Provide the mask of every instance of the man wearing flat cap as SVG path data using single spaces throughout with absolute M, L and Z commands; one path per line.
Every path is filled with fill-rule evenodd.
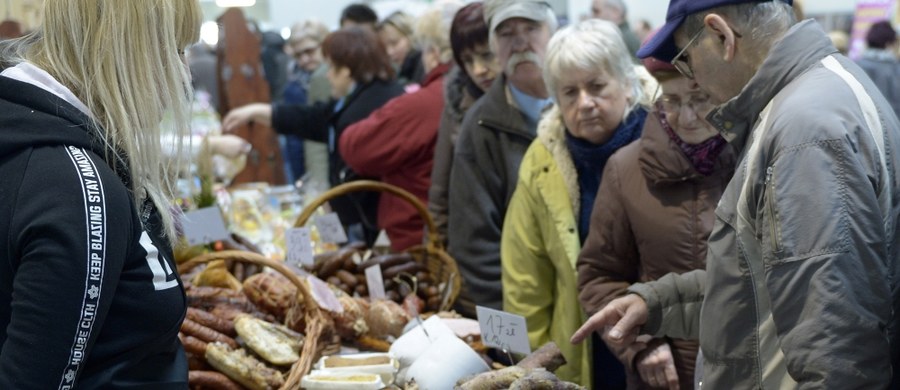
M 594 316 L 574 335 L 577 342 L 593 331 L 607 329 L 607 339 L 628 345 L 639 334 L 700 339 L 702 355 L 703 389 L 900 389 L 900 336 L 897 329 L 900 310 L 900 156 L 900 122 L 876 86 L 858 66 L 837 51 L 815 20 L 795 22 L 790 0 L 671 0 L 665 25 L 655 37 L 641 48 L 637 55 L 669 61 L 711 95 L 717 106 L 707 118 L 742 156 L 716 210 L 717 220 L 709 239 L 706 270 L 664 277 L 655 282 L 633 285 L 627 295 L 612 302 Z
M 503 71 L 488 91 L 466 113 L 455 148 L 450 180 L 448 219 L 448 250 L 458 264 L 464 285 L 458 301 L 457 310 L 463 314 L 475 317 L 474 304 L 502 310 L 503 298 L 502 294 L 500 252 L 501 230 L 507 206 L 517 183 L 519 166 L 524 153 L 536 135 L 536 129 L 542 110 L 550 104 L 549 94 L 542 78 L 542 68 L 546 46 L 557 25 L 555 14 L 546 2 L 525 0 L 485 0 L 484 5 L 485 20 L 489 28 L 489 41 Z

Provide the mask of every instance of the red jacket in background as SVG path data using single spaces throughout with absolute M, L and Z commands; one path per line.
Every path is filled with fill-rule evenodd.
M 420 90 L 394 98 L 367 118 L 352 125 L 343 132 L 339 141 L 339 151 L 345 162 L 359 175 L 379 177 L 383 182 L 405 189 L 426 204 L 438 128 L 444 103 L 443 84 L 444 76 L 450 68 L 450 64 L 441 64 L 425 77 Z M 378 225 L 386 230 L 394 251 L 400 251 L 422 243 L 424 221 L 414 207 L 407 202 L 393 195 L 382 194 L 378 207 Z

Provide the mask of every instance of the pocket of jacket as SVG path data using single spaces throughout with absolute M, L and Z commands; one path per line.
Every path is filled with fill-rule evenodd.
M 771 250 L 775 253 L 780 253 L 782 250 L 780 234 L 779 230 L 777 212 L 775 195 L 774 172 L 774 166 L 767 167 L 765 182 L 765 205 L 764 224 L 767 225 Z

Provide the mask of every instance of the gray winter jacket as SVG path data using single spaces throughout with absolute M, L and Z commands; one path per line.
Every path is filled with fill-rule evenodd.
M 876 87 L 860 68 L 837 51 L 814 20 L 796 24 L 771 50 L 767 59 L 740 95 L 713 111 L 708 118 L 740 153 L 740 163 L 717 208 L 717 220 L 710 237 L 706 270 L 670 276 L 629 289 L 645 298 L 651 311 L 644 330 L 651 334 L 700 339 L 703 356 L 703 389 L 884 389 L 891 386 L 892 365 L 898 370 L 898 314 L 900 310 L 900 186 L 896 174 L 900 161 L 900 122 Z
M 463 281 L 463 290 L 458 299 L 457 309 L 464 315 L 475 315 L 473 304 L 502 310 L 502 293 L 500 249 L 501 231 L 507 207 L 516 187 L 519 167 L 525 152 L 535 137 L 537 127 L 527 125 L 524 115 L 516 107 L 513 99 L 508 91 L 506 76 L 497 78 L 489 90 L 467 112 L 456 144 L 450 178 L 448 226 L 448 252 L 457 262 Z

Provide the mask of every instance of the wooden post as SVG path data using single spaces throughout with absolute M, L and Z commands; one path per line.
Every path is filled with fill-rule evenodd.
M 263 73 L 260 37 L 248 29 L 246 20 L 241 9 L 229 8 L 218 20 L 220 27 L 220 37 L 217 53 L 217 79 L 219 83 L 219 112 L 223 116 L 232 109 L 251 103 L 270 103 L 269 87 Z M 277 185 L 285 183 L 284 166 L 277 135 L 271 128 L 253 123 L 238 128 L 235 134 L 247 140 L 253 147 L 247 158 L 246 168 L 233 179 L 232 184 L 238 184 L 250 182 L 265 182 Z

